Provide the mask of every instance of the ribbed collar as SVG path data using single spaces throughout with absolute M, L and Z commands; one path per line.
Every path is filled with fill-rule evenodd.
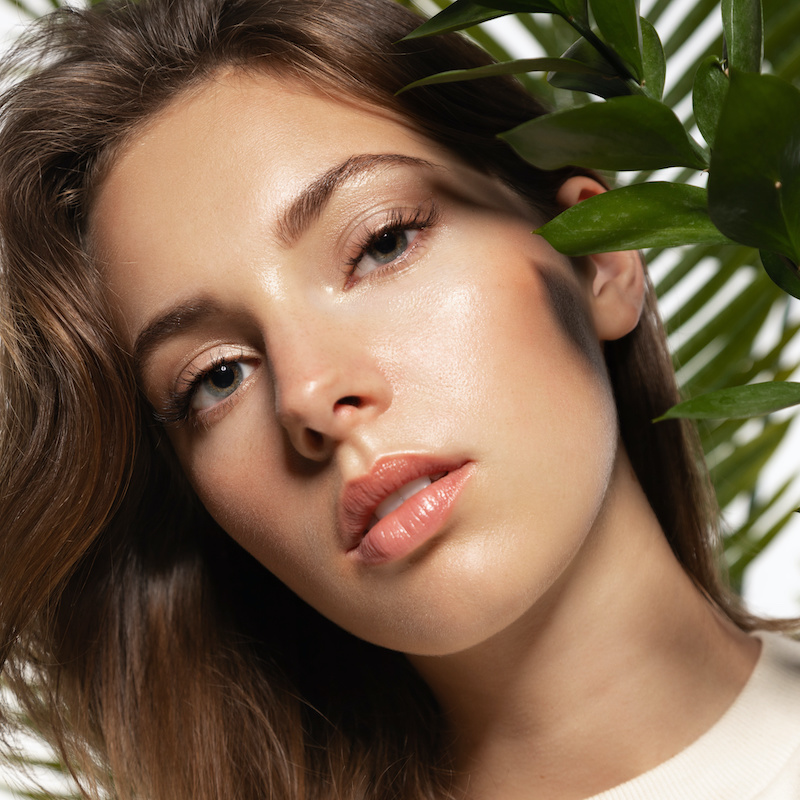
M 586 800 L 753 800 L 766 790 L 800 749 L 800 644 L 776 634 L 760 632 L 756 634 L 763 642 L 762 651 L 753 673 L 732 706 L 712 728 L 676 756 L 638 777 Z

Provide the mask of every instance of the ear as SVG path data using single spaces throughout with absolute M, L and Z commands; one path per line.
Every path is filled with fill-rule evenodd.
M 635 328 L 641 315 L 644 299 L 645 284 L 643 263 L 637 251 L 622 251 L 590 255 L 586 260 L 590 270 L 591 293 L 589 302 L 596 333 L 602 342 L 621 338 Z M 607 190 L 599 183 L 587 176 L 577 176 L 567 180 L 561 187 L 557 195 L 557 202 L 565 209 Z

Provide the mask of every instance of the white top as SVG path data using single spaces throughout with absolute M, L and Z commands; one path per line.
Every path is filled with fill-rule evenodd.
M 762 652 L 752 675 L 734 703 L 714 726 L 685 750 L 643 775 L 595 796 L 588 800 L 800 800 L 800 644 L 776 634 L 762 632 L 757 634 L 763 643 Z

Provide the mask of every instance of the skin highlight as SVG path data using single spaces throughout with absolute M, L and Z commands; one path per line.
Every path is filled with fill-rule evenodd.
M 617 446 L 611 393 L 583 363 L 546 313 L 530 324 L 531 307 L 547 308 L 533 264 L 571 274 L 570 264 L 531 234 L 531 211 L 499 183 L 477 174 L 395 125 L 325 100 L 276 91 L 276 82 L 235 77 L 209 85 L 209 91 L 174 107 L 119 159 L 98 195 L 93 234 L 108 257 L 107 278 L 131 333 L 142 328 L 167 297 L 183 303 L 186 291 L 210 297 L 225 310 L 185 337 L 176 335 L 150 356 L 142 378 L 145 392 L 155 406 L 187 362 L 227 349 L 256 367 L 240 390 L 201 418 L 200 428 L 188 425 L 169 431 L 175 450 L 198 496 L 220 525 L 307 601 L 338 624 L 372 642 L 409 652 L 460 650 L 503 627 L 539 594 L 571 557 L 590 528 L 600 508 Z M 396 564 L 374 572 L 341 559 L 334 510 L 345 483 L 367 473 L 379 458 L 402 453 L 430 453 L 475 462 L 476 470 L 451 520 L 469 544 L 457 547 L 446 534 L 431 544 L 433 551 L 413 571 Z M 439 162 L 447 177 L 400 168 L 374 173 L 339 192 L 315 227 L 291 249 L 270 245 L 270 221 L 293 201 L 299 177 L 324 171 L 355 153 L 379 148 Z M 419 234 L 399 272 L 372 276 L 346 291 L 342 269 L 360 227 L 398 208 L 424 206 L 433 194 L 441 207 L 442 222 Z M 532 514 L 564 534 L 547 536 L 523 561 L 541 560 L 544 572 L 520 598 L 517 586 L 493 606 L 474 600 L 490 595 L 497 570 L 527 574 L 515 537 L 525 541 Z M 562 452 L 577 419 L 584 427 L 580 477 L 588 498 L 561 521 L 552 510 L 574 465 L 552 470 L 552 452 Z M 495 465 L 495 478 L 482 465 L 514 448 L 520 430 L 548 430 L 545 458 L 529 448 L 519 460 Z M 296 132 L 320 117 L 329 121 L 330 133 L 316 140 L 344 144 L 303 147 L 298 160 L 287 159 Z M 466 525 L 490 495 L 512 519 L 488 518 L 478 526 Z M 494 417 L 497 426 L 470 442 L 457 432 Z M 524 349 L 531 377 L 520 376 L 519 354 L 497 349 L 515 338 Z M 514 384 L 513 402 L 499 405 L 489 388 Z M 528 509 L 518 499 L 530 491 L 530 473 L 545 476 Z M 201 147 L 221 170 L 217 174 L 190 155 Z M 296 454 L 323 469 L 285 466 Z M 360 408 L 338 402 L 352 395 L 361 399 Z M 227 446 L 231 436 L 243 438 L 240 448 Z M 169 208 L 181 208 L 179 220 L 170 218 Z M 308 430 L 322 436 L 316 445 Z
M 620 444 L 609 380 L 588 362 L 553 310 L 547 277 L 571 288 L 589 313 L 596 364 L 603 344 L 623 336 L 637 324 L 643 290 L 641 266 L 633 253 L 592 257 L 585 276 L 529 232 L 537 220 L 527 204 L 496 180 L 475 172 L 437 146 L 375 112 L 298 91 L 269 77 L 229 73 L 176 101 L 129 141 L 112 166 L 94 202 L 91 233 L 127 345 L 168 309 L 206 308 L 198 324 L 179 325 L 141 358 L 142 388 L 157 411 L 185 374 L 225 353 L 252 368 L 231 398 L 203 412 L 198 421 L 168 427 L 171 443 L 196 493 L 219 524 L 293 590 L 340 626 L 371 642 L 407 653 L 438 699 L 453 732 L 458 797 L 527 798 L 532 787 L 548 796 L 576 800 L 620 783 L 677 753 L 718 719 L 743 685 L 755 661 L 758 645 L 716 614 L 676 562 Z M 336 527 L 336 507 L 345 483 L 371 470 L 378 458 L 433 452 L 475 465 L 448 523 L 412 557 L 375 568 L 347 560 Z M 362 234 L 391 220 L 393 211 L 423 208 L 426 221 L 391 272 L 375 268 L 348 284 Z M 352 157 L 394 154 L 436 166 L 388 161 L 339 185 L 298 236 L 287 237 L 278 222 L 311 182 Z M 587 178 L 573 178 L 558 196 L 565 207 L 600 189 Z

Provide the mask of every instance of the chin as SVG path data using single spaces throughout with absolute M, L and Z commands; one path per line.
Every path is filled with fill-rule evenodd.
M 359 630 L 354 626 L 349 628 L 350 632 L 376 645 L 412 656 L 427 657 L 445 657 L 465 652 L 482 645 L 514 627 L 529 608 L 528 604 L 521 608 L 520 603 L 508 601 L 492 611 L 485 602 L 480 610 L 470 607 L 470 603 L 458 602 L 456 608 L 444 608 L 440 605 L 426 603 L 424 610 L 394 616 L 390 622 L 376 626 L 374 621 Z

